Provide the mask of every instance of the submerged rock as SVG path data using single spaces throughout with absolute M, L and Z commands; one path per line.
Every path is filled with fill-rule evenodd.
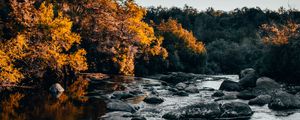
M 165 101 L 164 100 L 164 99 L 159 97 L 153 96 L 151 97 L 147 97 L 144 99 L 144 103 L 145 102 L 149 104 L 159 104 Z
M 193 74 L 179 72 L 176 72 L 172 73 L 168 75 L 161 76 L 160 79 L 161 80 L 165 81 L 169 83 L 173 83 L 174 84 L 182 82 L 187 81 L 193 80 L 196 76 Z
M 250 118 L 254 112 L 252 110 L 247 104 L 239 102 L 233 102 L 231 103 L 226 103 L 221 106 L 221 109 L 222 113 L 220 117 L 221 118 L 238 118 L 236 119 L 245 118 Z
M 258 96 L 258 93 L 254 92 L 256 91 L 250 90 L 244 90 L 242 91 L 237 94 L 237 98 L 245 100 L 249 100 L 254 98 Z
M 271 100 L 271 96 L 269 95 L 260 95 L 256 97 L 257 98 L 252 99 L 247 103 L 250 105 L 257 105 L 262 106 L 269 103 Z
M 193 85 L 189 85 L 189 86 L 185 88 L 185 91 L 189 93 L 199 93 L 199 88 L 198 90 L 197 86 Z
M 212 94 L 212 97 L 221 97 L 225 95 L 222 91 L 218 90 L 220 91 L 216 91 L 216 92 Z
M 137 111 L 136 108 L 129 104 L 119 100 L 114 100 L 116 101 L 109 102 L 107 105 L 107 110 L 112 111 L 120 111 L 129 112 L 133 113 Z
M 208 102 L 206 103 L 197 103 L 193 105 L 188 106 L 172 111 L 165 114 L 163 116 L 164 119 L 175 120 L 185 119 L 194 118 L 203 118 L 210 119 L 217 118 L 221 113 L 221 111 L 219 107 L 219 104 L 215 102 Z
M 51 86 L 49 89 L 50 93 L 51 91 L 52 96 L 56 97 L 54 98 L 59 98 L 62 94 L 64 92 L 64 88 L 58 83 L 56 83 L 52 85 Z
M 179 84 L 175 84 L 177 85 L 175 86 L 178 90 L 182 90 L 186 88 L 188 86 L 184 83 L 177 83 Z
M 219 89 L 219 90 L 232 91 L 240 91 L 240 88 L 239 83 L 232 81 L 228 80 L 224 80 L 221 85 Z
M 268 105 L 269 108 L 272 109 L 277 110 L 294 109 L 300 108 L 300 99 L 299 97 L 288 93 L 283 91 L 278 91 L 274 92 L 271 96 L 271 100 L 269 104 Z
M 187 92 L 183 91 L 177 91 L 179 92 L 175 92 L 174 95 L 183 96 L 189 96 L 189 94 Z

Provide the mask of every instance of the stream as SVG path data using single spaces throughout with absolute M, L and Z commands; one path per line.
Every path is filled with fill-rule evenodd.
M 131 120 L 135 116 L 145 117 L 148 120 L 165 120 L 161 117 L 167 112 L 200 102 L 207 102 L 216 100 L 217 98 L 211 96 L 217 91 L 224 80 L 229 80 L 237 82 L 239 79 L 238 75 L 214 75 L 212 76 L 207 76 L 200 79 L 195 79 L 195 80 L 186 82 L 186 84 L 193 84 L 199 89 L 199 93 L 189 93 L 188 96 L 178 96 L 173 94 L 170 90 L 173 86 L 159 80 L 147 78 L 133 77 L 115 76 L 108 79 L 100 80 L 94 77 L 89 79 L 90 83 L 89 91 L 86 98 L 89 98 L 89 100 L 82 102 L 67 99 L 67 96 L 61 96 L 62 100 L 58 102 L 47 93 L 43 94 L 29 96 L 24 96 L 23 100 L 16 105 L 14 108 L 8 107 L 8 111 L 1 111 L 1 119 L 9 118 L 10 119 L 28 119 L 72 120 L 74 119 L 85 120 L 101 119 L 106 120 Z M 263 106 L 250 106 L 250 107 L 254 113 L 249 120 L 297 120 L 300 116 L 300 110 L 295 110 L 275 111 L 268 108 L 268 104 Z M 138 108 L 136 112 L 132 113 L 127 112 L 109 111 L 106 108 L 106 104 L 116 93 L 124 91 L 138 91 L 140 95 L 135 96 L 131 98 L 122 99 L 122 101 L 128 103 L 136 108 Z M 154 93 L 165 100 L 160 104 L 149 104 L 143 101 L 145 97 Z M 234 98 L 236 99 L 217 100 L 218 103 L 225 103 L 235 101 L 242 102 L 248 104 L 248 100 L 242 100 Z M 224 90 L 225 95 L 236 95 L 238 92 L 225 92 Z M 9 101 L 2 101 L 2 106 L 6 106 L 5 102 L 9 102 L 6 105 L 10 105 Z

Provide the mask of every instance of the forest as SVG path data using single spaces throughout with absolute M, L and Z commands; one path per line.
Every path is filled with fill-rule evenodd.
M 269 77 L 280 83 L 296 85 L 300 85 L 300 28 L 300 12 L 296 9 L 288 9 L 281 7 L 276 11 L 267 9 L 263 10 L 259 8 L 239 8 L 229 11 L 216 10 L 210 7 L 201 11 L 187 5 L 182 8 L 142 7 L 133 0 L 0 0 L 0 90 L 13 87 L 27 87 L 46 90 L 55 83 L 62 83 L 64 87 L 83 95 L 82 91 L 76 91 L 77 87 L 81 90 L 83 84 L 77 82 L 78 75 L 86 73 L 99 73 L 115 75 L 145 77 L 158 74 L 165 74 L 177 72 L 211 75 L 238 75 L 242 69 L 254 68 L 259 76 Z M 11 99 L 9 95 L 1 93 L 1 97 Z M 23 98 L 18 93 L 15 98 Z

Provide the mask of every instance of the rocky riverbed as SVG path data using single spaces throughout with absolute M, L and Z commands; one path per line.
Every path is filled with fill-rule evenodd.
M 169 75 L 158 75 L 147 78 L 121 77 L 119 75 L 118 79 L 126 79 L 127 83 L 119 83 L 117 88 L 124 88 L 123 90 L 106 92 L 102 91 L 101 93 L 107 93 L 103 96 L 107 103 L 106 107 L 108 111 L 105 115 L 101 116 L 100 119 L 111 120 L 122 119 L 146 119 L 150 120 L 169 119 L 186 119 L 190 118 L 205 119 L 239 119 L 262 120 L 296 120 L 300 115 L 300 111 L 298 108 L 298 102 L 300 99 L 295 95 L 290 94 L 288 90 L 281 85 L 273 81 L 269 82 L 268 78 L 260 78 L 259 83 L 256 87 L 250 88 L 244 88 L 239 84 L 240 80 L 238 75 L 203 75 L 179 73 L 173 73 Z M 268 90 L 260 88 L 260 85 L 264 85 Z M 112 80 L 107 80 L 108 83 L 115 82 Z M 273 89 L 272 87 L 279 87 Z
M 162 120 L 167 119 L 171 120 L 178 119 L 192 119 L 209 120 L 214 119 L 238 120 L 242 119 L 259 120 L 297 120 L 300 116 L 300 90 L 298 86 L 288 86 L 280 84 L 269 78 L 265 77 L 251 76 L 253 71 L 249 70 L 238 75 L 205 75 L 182 73 L 172 73 L 165 75 L 160 75 L 150 76 L 146 78 L 122 76 L 112 76 L 100 74 L 81 74 L 82 79 L 88 80 L 88 91 L 83 102 L 76 101 L 67 99 L 65 93 L 60 96 L 50 97 L 43 96 L 50 96 L 46 94 L 40 95 L 33 95 L 33 97 L 26 97 L 27 103 L 25 107 L 21 101 L 20 104 L 24 111 L 23 117 L 30 119 L 36 118 L 41 119 L 75 119 L 86 120 L 90 119 L 111 120 Z M 64 101 L 55 102 L 56 97 Z M 52 93 L 56 88 L 51 88 Z M 28 102 L 29 101 L 37 101 L 35 102 Z

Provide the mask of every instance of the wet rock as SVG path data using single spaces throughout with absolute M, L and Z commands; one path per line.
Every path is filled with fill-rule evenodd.
M 258 96 L 258 94 L 252 90 L 244 90 L 242 91 L 237 94 L 237 98 L 245 100 L 249 100 L 254 98 Z
M 129 112 L 133 113 L 137 111 L 136 108 L 135 108 L 131 105 L 122 101 L 118 100 L 114 100 L 116 101 L 109 102 L 107 105 L 107 110 L 110 111 L 120 111 Z
M 183 96 L 189 96 L 189 94 L 187 92 L 183 91 L 177 91 L 179 92 L 175 92 L 174 95 Z
M 233 94 L 228 94 L 230 95 L 225 95 L 214 100 L 214 101 L 227 100 L 233 100 L 237 99 L 237 96 Z
M 240 88 L 239 83 L 232 81 L 228 80 L 224 80 L 221 85 L 219 89 L 219 90 L 232 91 L 240 91 Z
M 247 68 L 243 70 L 241 70 L 240 74 L 240 78 L 242 78 L 250 74 L 254 74 L 256 72 L 255 69 L 251 68 Z
M 134 117 L 130 120 L 146 120 L 146 118 L 144 117 Z
M 258 75 L 257 75 L 255 70 L 252 68 L 248 68 L 241 71 L 240 79 L 241 78 L 239 82 L 239 83 L 243 88 L 254 87 L 256 86 L 256 81 L 258 77 Z
M 273 90 L 280 89 L 281 87 L 281 85 L 274 80 L 270 78 L 266 77 L 263 77 L 259 78 L 256 82 L 256 87 L 257 89 L 261 89 L 270 90 L 268 91 Z
M 218 117 L 221 113 L 221 111 L 219 107 L 219 104 L 215 102 L 206 102 L 204 103 L 197 103 L 193 105 L 188 106 L 174 110 L 163 115 L 163 117 L 164 119 L 173 120 L 187 119 L 191 118 L 196 119 L 213 119 Z
M 64 88 L 58 83 L 56 83 L 52 85 L 51 86 L 49 89 L 49 90 L 51 93 L 53 97 L 58 98 L 61 96 L 64 91 Z
M 128 112 L 123 112 L 118 111 L 114 112 L 110 112 L 102 116 L 101 115 L 101 120 L 123 120 L 127 118 L 129 116 L 133 116 L 132 113 Z
M 198 90 L 197 86 L 193 85 L 189 85 L 189 86 L 185 88 L 185 91 L 189 93 L 199 93 L 199 88 Z
M 165 75 L 160 77 L 160 80 L 166 81 L 166 82 L 175 84 L 178 83 L 186 81 L 189 81 L 195 78 L 196 76 L 193 74 L 184 73 L 180 72 L 175 72 L 168 75 Z
M 215 91 L 215 89 L 214 88 L 206 87 L 202 87 L 204 88 L 200 89 L 200 91 Z
M 177 92 L 179 91 L 175 88 L 169 87 L 168 90 L 172 92 Z
M 151 97 L 147 97 L 144 99 L 144 103 L 145 102 L 149 104 L 159 104 L 165 101 L 164 100 L 164 99 L 159 97 L 153 96 Z
M 244 103 L 238 102 L 234 102 L 230 103 L 226 103 L 221 106 L 221 109 L 222 113 L 220 117 L 221 118 L 250 118 L 254 112 L 252 110 L 249 106 L 249 105 Z
M 112 94 L 111 98 L 114 99 L 120 99 L 118 100 L 122 99 L 126 99 L 129 98 L 134 97 L 134 95 L 130 93 L 122 91 L 116 91 Z
M 222 91 L 217 91 L 211 95 L 213 96 L 211 97 L 221 97 L 225 95 Z
M 188 86 L 184 83 L 178 83 L 178 85 L 177 83 L 175 87 L 179 90 L 183 90 Z
M 300 108 L 300 99 L 299 97 L 288 93 L 283 91 L 275 91 L 271 96 L 271 100 L 269 104 L 268 105 L 269 108 L 272 109 L 277 110 L 294 109 Z
M 269 95 L 260 95 L 256 97 L 257 98 L 252 99 L 247 103 L 250 105 L 257 105 L 262 106 L 269 103 L 271 100 L 271 96 Z

